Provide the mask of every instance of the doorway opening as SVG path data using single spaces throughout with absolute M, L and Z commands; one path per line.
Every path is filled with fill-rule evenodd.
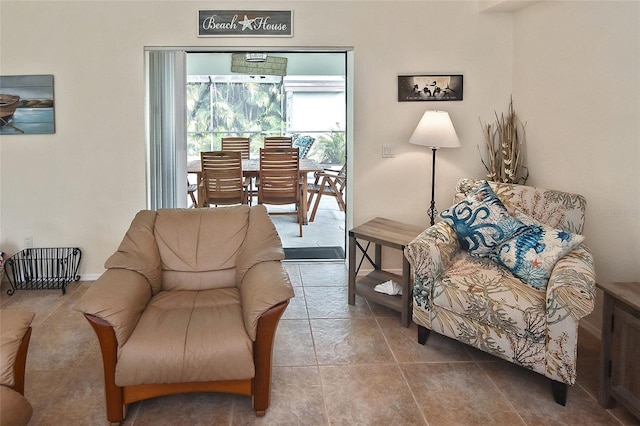
M 257 159 L 265 136 L 290 135 L 301 150 L 301 156 L 317 163 L 321 172 L 308 174 L 308 212 L 302 238 L 298 233 L 297 219 L 293 216 L 271 215 L 283 243 L 287 259 L 303 259 L 322 260 L 345 259 L 347 219 L 347 127 L 347 52 L 302 52 L 270 51 L 266 53 L 253 51 L 239 52 L 187 52 L 186 59 L 186 148 L 187 162 L 198 162 L 202 151 L 221 150 L 221 138 L 226 137 L 250 137 L 250 156 Z M 263 67 L 253 67 L 240 73 L 232 71 L 237 55 L 245 55 L 250 65 L 273 58 L 286 67 L 272 72 Z M 328 187 L 332 176 L 340 176 L 341 171 L 344 177 L 337 191 Z M 189 174 L 189 184 L 196 184 L 195 176 Z M 278 206 L 266 206 L 271 211 L 278 211 Z M 190 205 L 193 201 L 190 193 L 186 202 Z

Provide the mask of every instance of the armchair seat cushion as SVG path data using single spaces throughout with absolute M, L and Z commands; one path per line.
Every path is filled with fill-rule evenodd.
M 163 291 L 154 296 L 145 310 L 131 336 L 122 347 L 118 356 L 115 381 L 118 386 L 147 384 L 194 382 L 251 379 L 254 375 L 253 345 L 245 329 L 239 290 L 235 287 L 196 291 Z
M 499 330 L 538 342 L 544 342 L 546 337 L 545 302 L 545 292 L 523 285 L 509 271 L 487 258 L 474 257 L 465 251 L 459 251 L 452 260 L 451 264 L 441 279 L 434 282 L 433 304 L 439 308 L 460 315 L 454 319 L 441 312 L 437 313 L 439 322 L 450 327 L 460 327 L 467 319 L 476 320 L 483 324 L 487 324 Z M 469 331 L 473 327 L 468 323 Z

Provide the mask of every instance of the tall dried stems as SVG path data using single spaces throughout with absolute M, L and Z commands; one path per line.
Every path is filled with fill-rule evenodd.
M 523 164 L 524 154 L 523 150 L 526 137 L 525 126 L 518 118 L 513 106 L 513 102 L 511 98 L 507 115 L 495 113 L 496 119 L 494 123 L 481 123 L 483 130 L 486 146 L 486 162 L 480 151 L 481 160 L 487 171 L 487 178 L 492 181 L 509 183 L 524 184 L 529 176 L 528 170 Z

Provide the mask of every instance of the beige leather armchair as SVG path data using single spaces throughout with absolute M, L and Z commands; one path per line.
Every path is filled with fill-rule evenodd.
M 138 212 L 118 250 L 106 262 L 107 271 L 89 288 L 77 306 L 94 328 L 100 343 L 103 360 L 108 421 L 119 422 L 124 418 L 124 406 L 133 402 L 162 395 L 190 392 L 224 392 L 253 396 L 253 406 L 258 416 L 264 415 L 269 404 L 272 346 L 277 325 L 290 299 L 294 294 L 287 274 L 280 262 L 284 257 L 281 242 L 264 206 L 240 206 L 207 209 L 170 209 Z
M 32 415 L 33 410 L 31 405 L 24 395 L 26 358 L 31 334 L 31 324 L 34 317 L 33 313 L 19 310 L 3 309 L 0 313 L 0 425 L 14 426 L 27 425 Z

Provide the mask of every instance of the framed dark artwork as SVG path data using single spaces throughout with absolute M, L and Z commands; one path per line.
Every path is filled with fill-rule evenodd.
M 461 101 L 463 98 L 463 75 L 412 75 L 408 76 L 398 76 L 398 101 Z
M 53 75 L 22 75 L 18 76 L 0 76 L 0 134 L 55 134 L 54 105 L 54 94 Z

